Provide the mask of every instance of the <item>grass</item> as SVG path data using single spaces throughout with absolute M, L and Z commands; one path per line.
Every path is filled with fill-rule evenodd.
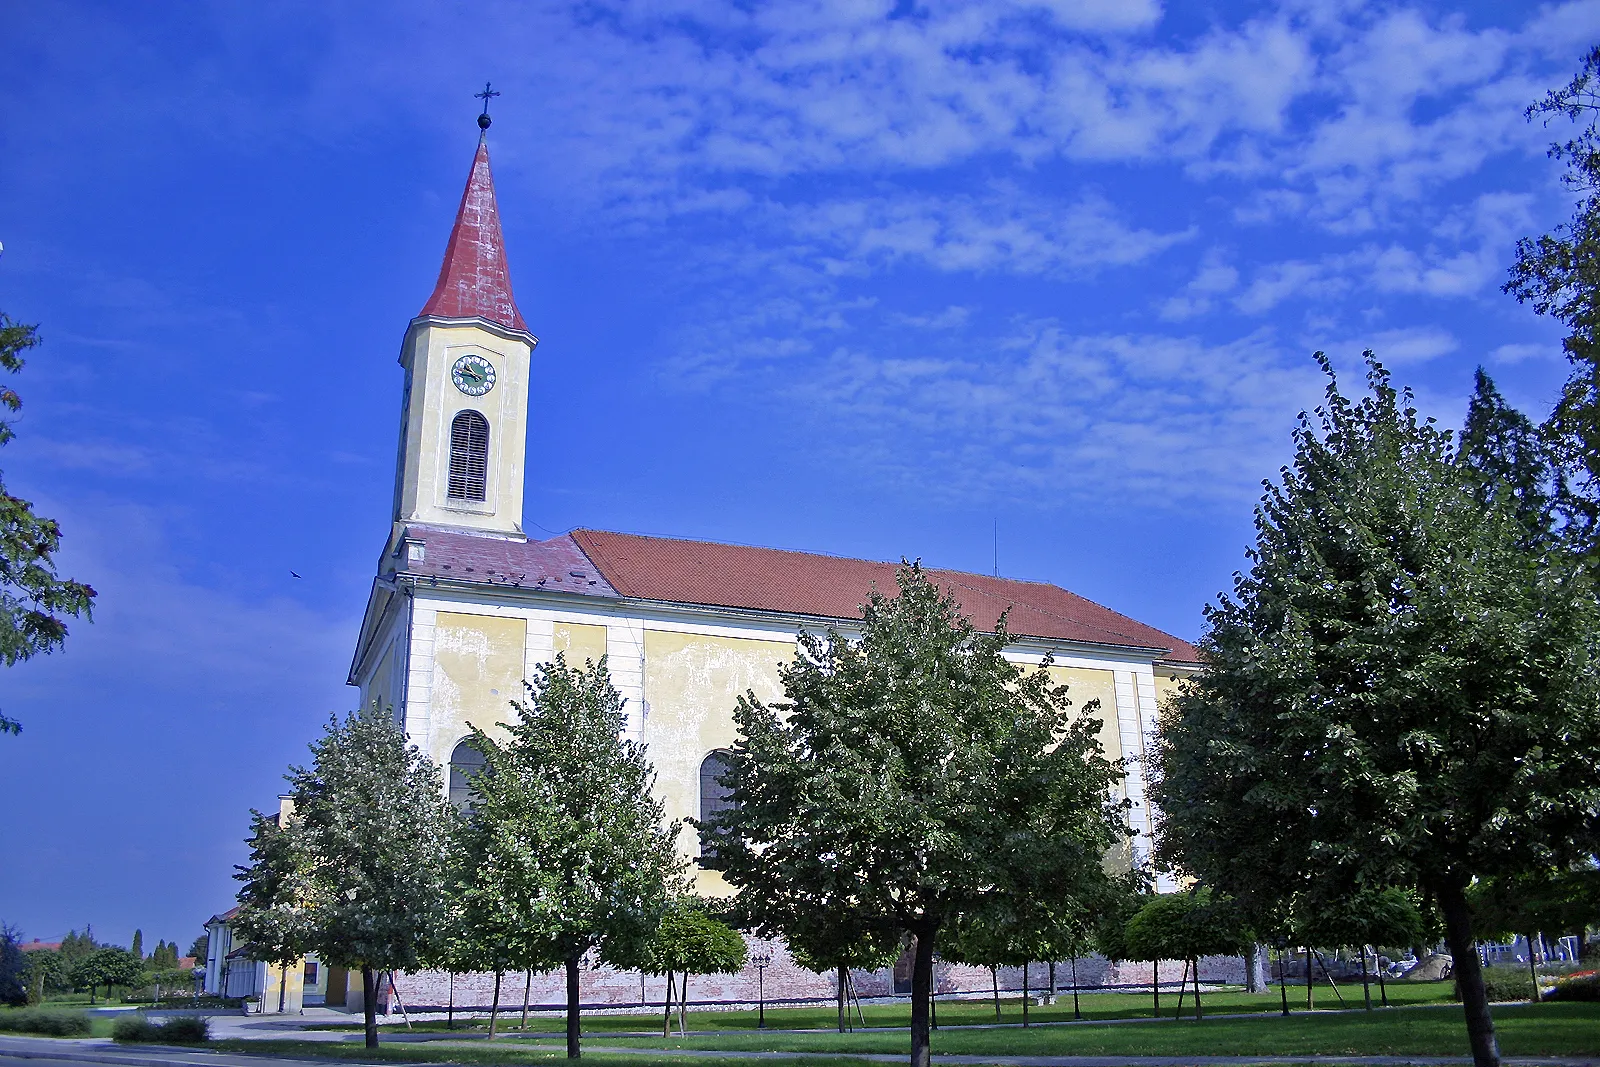
M 1461 1011 L 1454 1005 L 1344 1014 L 1305 1014 L 1236 1019 L 1173 1020 L 1031 1028 L 942 1029 L 933 1036 L 933 1053 L 985 1056 L 1162 1056 L 1239 1055 L 1293 1058 L 1314 1055 L 1467 1055 L 1467 1043 Z M 585 1060 L 631 1067 L 670 1062 L 673 1050 L 808 1053 L 808 1065 L 861 1064 L 850 1056 L 871 1053 L 902 1055 L 909 1053 L 909 1035 L 904 1031 L 812 1032 L 767 1030 L 723 1032 L 672 1039 L 590 1035 L 585 1039 Z M 1496 1007 L 1495 1016 L 1502 1053 L 1509 1056 L 1590 1056 L 1600 1053 L 1600 1004 L 1552 1003 Z M 471 1064 L 530 1063 L 562 1056 L 561 1046 L 543 1034 L 537 1040 L 490 1043 L 474 1038 L 385 1045 L 376 1058 L 385 1060 Z M 213 1042 L 213 1047 L 230 1051 L 283 1056 L 370 1059 L 374 1056 L 354 1041 L 335 1044 L 289 1040 L 253 1041 Z M 619 1047 L 661 1050 L 661 1059 L 637 1053 L 606 1052 Z M 754 1063 L 733 1057 L 714 1061 L 720 1067 Z
M 471 1065 L 536 1064 L 566 1060 L 564 1046 L 549 1044 L 505 1044 L 430 1042 L 425 1045 L 388 1044 L 371 1051 L 356 1043 L 335 1043 L 286 1040 L 246 1040 L 230 1039 L 210 1042 L 207 1051 L 255 1054 L 277 1058 L 332 1059 L 366 1062 L 433 1063 Z M 684 1067 L 685 1057 L 664 1053 L 659 1058 L 637 1053 L 608 1053 L 585 1042 L 582 1061 L 588 1067 Z M 805 1059 L 805 1067 L 877 1067 L 869 1061 L 847 1056 L 818 1056 Z M 771 1060 L 719 1057 L 706 1067 L 773 1067 Z
M 1080 997 L 1085 1019 L 1149 1018 L 1153 1012 L 1150 994 L 1096 993 Z M 766 1017 L 769 1029 L 806 1030 L 835 1030 L 838 1010 L 830 1006 L 767 1008 Z M 1276 990 L 1270 996 L 1235 989 L 1203 994 L 1205 1013 L 1279 1012 L 1280 998 Z M 661 1031 L 662 1013 L 659 1009 L 646 1013 L 584 1015 L 584 1033 L 600 1034 L 630 1031 Z M 992 999 L 978 1000 L 941 1000 L 937 1007 L 940 1026 L 981 1025 L 995 1023 Z M 756 1030 L 759 1012 L 752 1010 L 689 1011 L 687 1029 L 721 1031 Z M 1447 1002 L 1453 985 L 1446 983 L 1390 983 L 1389 1000 L 1397 1006 Z M 864 1005 L 865 1027 L 909 1027 L 909 1002 Z M 1059 1022 L 1073 1019 L 1071 993 L 1059 995 L 1057 1005 L 1029 1008 L 1031 1022 Z M 559 1015 L 529 1016 L 529 1032 L 563 1032 L 565 1020 Z M 1002 997 L 1002 1020 L 1017 1024 L 1022 1018 L 1020 997 Z M 499 1027 L 502 1032 L 513 1031 L 521 1023 L 519 1005 L 501 1011 Z M 487 1032 L 487 1019 L 457 1020 L 453 1030 L 465 1034 Z M 1325 982 L 1316 991 L 1315 1004 L 1320 1008 L 1341 1006 Z M 1346 1007 L 1360 1007 L 1362 1002 L 1360 986 L 1343 989 Z M 1162 1016 L 1171 1017 L 1177 1004 L 1177 993 L 1162 993 Z M 414 1030 L 446 1032 L 445 1021 L 414 1022 Z M 1304 1007 L 1304 986 L 1289 989 L 1291 1010 Z M 315 1028 L 359 1032 L 359 1023 L 338 1023 Z M 404 1027 L 404 1022 L 392 1016 L 383 1026 Z M 1192 997 L 1185 1000 L 1185 1015 L 1192 1015 Z M 1379 995 L 1374 985 L 1374 1004 Z
M 1467 1055 L 1468 1047 L 1462 1012 L 1456 1007 L 1415 1007 L 1387 1011 L 1258 1018 L 1154 1021 L 1102 1026 L 941 1030 L 933 1038 L 934 1053 L 977 1055 L 1071 1056 L 1306 1055 Z M 1509 1056 L 1600 1054 L 1600 1004 L 1507 1005 L 1494 1009 L 1501 1050 Z M 673 1039 L 614 1038 L 597 1041 L 639 1047 L 841 1053 L 908 1053 L 910 1036 L 904 1032 L 810 1033 L 724 1033 Z

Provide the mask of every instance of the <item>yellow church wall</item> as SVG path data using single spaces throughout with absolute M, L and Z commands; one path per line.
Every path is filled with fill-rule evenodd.
M 398 677 L 396 669 L 396 660 L 399 653 L 399 642 L 392 642 L 389 646 L 371 677 L 372 685 L 368 698 L 368 702 L 375 702 L 380 709 L 391 709 L 398 704 L 398 694 L 390 691 L 394 681 Z
M 702 760 L 713 751 L 731 747 L 736 739 L 732 713 L 739 696 L 751 689 L 763 700 L 781 699 L 782 690 L 778 680 L 778 667 L 794 655 L 794 642 L 721 637 L 648 629 L 644 633 L 644 693 L 647 711 L 643 730 L 648 753 L 657 773 L 657 793 L 670 820 L 699 816 L 699 776 Z M 719 873 L 696 869 L 696 889 L 708 895 L 725 895 L 729 890 Z M 691 827 L 685 827 L 678 840 L 680 851 L 691 857 L 698 855 L 698 836 Z
M 1052 679 L 1058 683 L 1067 685 L 1074 712 L 1081 714 L 1091 701 L 1098 700 L 1100 706 L 1092 712 L 1102 723 L 1098 736 L 1107 759 L 1116 760 L 1122 757 L 1120 735 L 1118 730 L 1114 672 L 1109 670 L 1056 666 L 1048 668 Z
M 511 716 L 510 702 L 522 695 L 527 625 L 525 619 L 440 611 L 435 620 L 431 696 L 431 710 L 434 726 L 430 740 L 432 759 L 447 766 L 453 746 L 466 734 L 468 723 L 488 731 Z
M 1156 673 L 1154 679 L 1158 703 L 1158 707 L 1164 707 L 1170 697 L 1179 692 L 1184 684 L 1183 679 L 1173 676 Z
M 589 660 L 597 662 L 608 651 L 608 630 L 604 625 L 558 622 L 552 626 L 553 653 L 564 653 L 568 666 L 581 667 Z

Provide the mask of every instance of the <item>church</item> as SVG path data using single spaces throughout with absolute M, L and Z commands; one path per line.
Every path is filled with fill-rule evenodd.
M 486 116 L 433 292 L 407 326 L 398 357 L 403 374 L 392 522 L 377 567 L 347 677 L 363 705 L 391 706 L 411 741 L 447 771 L 452 800 L 462 801 L 482 756 L 463 744 L 471 724 L 493 732 L 533 667 L 563 652 L 571 663 L 607 656 L 613 683 L 626 701 L 626 735 L 646 745 L 668 818 L 701 817 L 724 801 L 717 777 L 735 736 L 732 713 L 740 693 L 781 699 L 778 666 L 794 655 L 797 631 L 834 626 L 847 634 L 871 588 L 894 590 L 896 563 L 581 528 L 543 540 L 523 531 L 526 429 L 539 345 L 513 294 L 491 171 Z M 1155 728 L 1158 703 L 1197 663 L 1196 650 L 1184 641 L 1050 584 L 930 569 L 978 627 L 991 627 L 1008 610 L 1014 661 L 1032 665 L 1049 653 L 1056 680 L 1068 684 L 1076 707 L 1099 700 L 1106 755 L 1131 760 L 1123 787 L 1136 831 L 1135 856 L 1147 851 L 1151 826 L 1139 758 Z M 492 976 L 399 975 L 385 995 L 411 1008 L 488 1006 Z M 835 978 L 800 970 L 778 944 L 752 942 L 752 950 L 773 957 L 763 981 L 768 998 L 832 999 Z M 289 974 L 289 1001 L 359 1007 L 360 978 L 308 962 L 304 974 Z M 584 1002 L 623 1005 L 662 1001 L 664 979 L 598 969 L 584 974 Z M 753 968 L 746 974 L 694 978 L 691 1000 L 755 1001 L 757 977 Z M 251 985 L 269 1011 L 277 1007 L 279 974 L 249 963 L 234 994 Z M 728 893 L 720 874 L 694 866 L 699 839 L 688 829 L 678 838 L 702 895 Z M 208 987 L 227 985 L 226 914 L 215 918 Z M 857 979 L 861 994 L 896 992 L 903 976 L 889 972 Z M 533 1003 L 560 1002 L 560 975 L 533 976 Z M 962 975 L 940 974 L 940 990 L 987 986 L 987 974 Z M 507 996 L 520 1004 L 522 982 L 507 981 Z

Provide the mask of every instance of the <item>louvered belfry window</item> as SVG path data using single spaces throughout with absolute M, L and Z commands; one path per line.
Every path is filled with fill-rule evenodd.
M 451 499 L 482 502 L 486 500 L 486 490 L 489 436 L 489 426 L 485 417 L 476 411 L 466 410 L 456 414 L 451 426 L 451 444 L 448 483 L 448 494 Z

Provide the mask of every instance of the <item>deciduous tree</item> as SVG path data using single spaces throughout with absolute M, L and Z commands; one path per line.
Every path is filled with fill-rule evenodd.
M 678 1004 L 680 1033 L 685 1029 L 689 977 L 693 974 L 734 973 L 744 967 L 747 956 L 747 945 L 739 932 L 716 916 L 708 902 L 691 894 L 678 894 L 669 901 L 646 948 L 648 963 L 644 969 L 651 973 L 667 975 L 668 981 L 663 1036 L 669 1036 L 673 1003 L 673 974 L 682 976 L 678 988 Z
M 1262 497 L 1248 572 L 1207 613 L 1203 671 L 1167 708 L 1155 757 L 1162 857 L 1261 911 L 1307 888 L 1311 874 L 1354 884 L 1415 886 L 1438 902 L 1455 960 L 1474 1058 L 1481 1067 L 1499 1062 L 1465 893 L 1472 878 L 1568 860 L 1589 846 L 1600 801 L 1600 703 L 1594 656 L 1599 624 L 1593 578 L 1562 549 L 1530 544 L 1513 493 L 1482 494 L 1459 460 L 1450 434 L 1418 416 L 1410 399 L 1368 352 L 1367 398 L 1348 399 L 1319 353 L 1329 380 L 1325 405 L 1296 429 L 1296 457 Z
M 67 618 L 91 618 L 95 591 L 88 585 L 58 576 L 54 559 L 60 545 L 61 529 L 55 521 L 35 514 L 31 503 L 9 493 L 0 481 L 0 662 L 6 666 L 62 648 L 68 633 Z M 40 343 L 35 326 L 19 324 L 0 312 L 0 369 L 16 374 L 24 367 L 23 354 Z M 0 411 L 14 413 L 21 408 L 21 397 L 9 386 L 0 385 Z M 15 437 L 11 419 L 0 413 L 0 446 Z M 0 734 L 21 732 L 21 723 L 0 713 Z
M 426 953 L 442 912 L 449 814 L 438 766 L 409 742 L 391 713 L 374 705 L 343 718 L 331 717 L 321 737 L 311 745 L 312 766 L 292 768 L 289 776 L 296 823 L 292 830 L 302 867 L 309 945 L 325 964 L 361 970 L 367 1048 L 377 1047 L 376 1002 L 379 978 L 384 972 L 415 967 Z
M 1010 639 L 1002 619 L 996 633 L 980 633 L 918 566 L 907 564 L 898 572 L 898 596 L 875 591 L 863 607 L 860 637 L 802 632 L 796 658 L 779 670 L 787 699 L 770 705 L 750 693 L 740 698 L 734 717 L 740 733 L 726 776 L 734 804 L 707 822 L 718 865 L 753 914 L 836 914 L 851 927 L 902 931 L 915 939 L 912 1014 L 912 1065 L 927 1067 L 933 953 L 942 928 L 956 915 L 1045 882 L 1067 891 L 1105 877 L 1101 858 L 1128 834 L 1123 808 L 1109 799 L 1122 773 L 1100 751 L 1098 718 L 1073 712 L 1065 690 L 1044 669 L 1026 670 L 1004 656 Z
M 665 819 L 661 803 L 651 794 L 655 775 L 640 744 L 622 737 L 624 700 L 611 683 L 605 658 L 575 669 L 559 654 L 554 662 L 536 668 L 502 741 L 474 728 L 471 741 L 487 758 L 462 833 L 462 850 L 468 870 L 467 926 L 478 937 L 479 920 L 505 938 L 518 967 L 564 967 L 567 981 L 567 1052 L 572 1059 L 581 1055 L 579 981 L 581 960 L 592 949 L 617 966 L 634 967 L 641 960 L 670 893 L 681 881 L 683 862 L 673 847 L 680 825 Z
M 307 952 L 314 932 L 307 904 L 310 895 L 305 876 L 308 865 L 302 851 L 304 842 L 293 825 L 281 825 L 281 815 L 267 815 L 253 810 L 249 865 L 236 867 L 235 879 L 244 883 L 238 894 L 240 909 L 229 926 L 253 959 L 277 966 L 279 974 L 278 1012 L 285 1011 L 288 968 L 297 964 Z
M 1550 145 L 1549 156 L 1566 167 L 1561 181 L 1576 197 L 1572 217 L 1549 233 L 1518 241 L 1515 261 L 1503 290 L 1539 313 L 1554 318 L 1568 330 L 1562 345 L 1573 369 L 1546 427 L 1579 491 L 1572 499 L 1576 518 L 1574 532 L 1585 537 L 1590 549 L 1600 528 L 1600 124 L 1600 49 L 1598 45 L 1585 56 L 1580 70 L 1565 87 L 1550 92 L 1526 110 L 1528 121 L 1565 123 L 1571 135 Z

